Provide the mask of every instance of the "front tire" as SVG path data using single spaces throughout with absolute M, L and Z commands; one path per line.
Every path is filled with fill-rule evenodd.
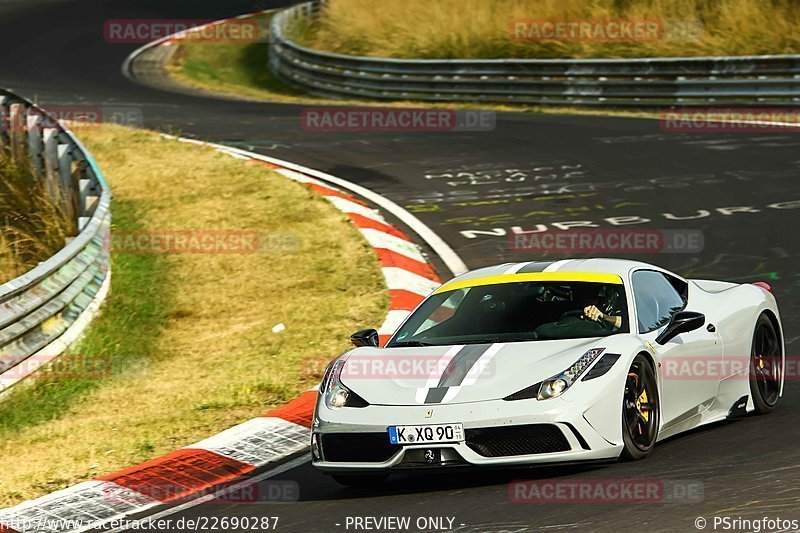
M 621 454 L 621 460 L 641 460 L 651 453 L 657 438 L 660 419 L 659 397 L 655 373 L 648 359 L 640 353 L 633 360 L 626 379 L 622 409 L 623 450 Z
M 782 362 L 782 348 L 772 321 L 763 313 L 759 318 L 754 329 L 750 361 L 750 390 L 756 413 L 765 414 L 771 412 L 777 404 L 779 399 L 783 373 Z

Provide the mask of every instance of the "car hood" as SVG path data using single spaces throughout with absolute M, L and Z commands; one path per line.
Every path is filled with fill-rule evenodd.
M 372 405 L 416 405 L 434 403 L 461 403 L 500 399 L 564 371 L 589 349 L 605 345 L 606 339 L 591 338 L 507 343 L 420 347 L 386 348 L 358 348 L 342 356 L 344 362 L 340 379 L 345 386 Z

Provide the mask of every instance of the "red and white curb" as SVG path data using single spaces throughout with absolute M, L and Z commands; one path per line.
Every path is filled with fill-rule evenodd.
M 54 532 L 85 531 L 166 503 L 188 500 L 214 493 L 217 486 L 230 484 L 242 476 L 309 448 L 311 420 L 318 391 L 314 388 L 285 405 L 202 441 L 144 463 L 34 499 L 0 511 L 0 533 Z M 379 333 L 382 344 L 417 305 L 442 283 L 418 247 L 402 231 L 388 223 L 378 211 L 330 182 L 347 183 L 339 178 L 318 179 L 323 173 L 271 158 L 224 146 L 187 139 L 176 138 L 180 141 L 211 147 L 231 156 L 263 164 L 289 178 L 306 185 L 347 215 L 376 251 L 391 298 L 390 309 Z M 420 237 L 447 256 L 449 248 L 442 249 L 431 232 Z M 460 260 L 454 254 L 445 262 L 457 265 Z M 387 199 L 382 199 L 385 208 L 395 210 Z M 409 213 L 394 212 L 408 220 Z M 352 190 L 359 187 L 351 184 L 347 187 Z

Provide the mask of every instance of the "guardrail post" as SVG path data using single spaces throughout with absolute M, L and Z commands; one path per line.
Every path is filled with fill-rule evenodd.
M 16 103 L 10 105 L 9 122 L 9 139 L 11 147 L 12 156 L 21 161 L 25 157 L 24 148 L 25 124 L 24 116 L 26 111 L 22 104 Z
M 42 128 L 43 119 L 40 115 L 30 110 L 26 118 L 27 132 L 27 142 L 29 162 L 31 163 L 31 167 L 37 179 L 41 179 L 44 174 L 43 149 Z M 51 190 L 46 182 L 47 190 L 51 197 L 55 197 L 56 190 Z
M 81 161 L 81 177 L 78 181 L 79 211 L 78 226 L 81 231 L 91 218 L 93 212 L 99 200 L 98 181 L 95 177 L 92 170 L 85 161 Z
M 71 197 L 69 187 L 61 183 L 59 169 L 59 131 L 54 128 L 45 128 L 43 131 L 43 142 L 44 148 L 43 153 L 45 184 L 52 197 L 61 203 L 66 215 L 72 220 L 74 219 L 71 207 L 71 201 L 67 200 Z
M 5 96 L 0 96 L 0 151 L 4 148 L 9 141 L 8 134 L 9 113 L 8 102 L 8 98 Z
M 78 196 L 76 193 L 73 175 L 73 168 L 72 147 L 67 144 L 58 144 L 57 149 L 57 165 L 60 185 L 65 202 L 65 206 L 73 220 L 76 220 L 77 213 L 79 209 Z
M 90 219 L 88 212 L 88 199 L 90 196 L 90 179 L 79 179 L 78 182 L 79 209 L 78 226 L 79 232 L 83 229 Z

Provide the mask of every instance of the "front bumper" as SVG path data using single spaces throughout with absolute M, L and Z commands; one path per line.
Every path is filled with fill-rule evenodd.
M 615 414 L 611 419 L 603 413 L 605 406 L 556 398 L 543 401 L 533 399 L 513 401 L 495 400 L 470 403 L 408 406 L 391 406 L 371 405 L 367 407 L 330 410 L 324 405 L 317 404 L 313 428 L 313 465 L 322 471 L 338 473 L 458 466 L 506 466 L 571 462 L 612 460 L 618 457 L 622 449 L 621 439 L 615 439 L 616 432 L 601 426 L 612 424 L 622 427 L 618 407 L 612 410 Z M 466 441 L 455 443 L 409 445 L 389 445 L 387 428 L 391 425 L 416 425 L 454 423 L 464 424 Z M 367 442 L 364 461 L 358 454 L 357 446 L 353 446 L 351 460 L 330 460 L 331 454 L 340 458 L 343 454 L 326 452 L 327 436 L 336 436 L 337 440 L 356 443 L 369 440 L 382 449 L 380 453 L 372 453 Z M 515 443 L 523 446 L 494 446 L 494 453 L 488 453 L 486 447 L 477 444 L 477 434 L 487 440 L 485 428 L 493 428 L 488 435 L 502 435 L 508 430 L 516 435 Z M 548 442 L 541 446 L 519 439 L 520 432 L 532 427 Z M 437 459 L 431 463 L 424 458 L 426 450 L 437 450 Z

